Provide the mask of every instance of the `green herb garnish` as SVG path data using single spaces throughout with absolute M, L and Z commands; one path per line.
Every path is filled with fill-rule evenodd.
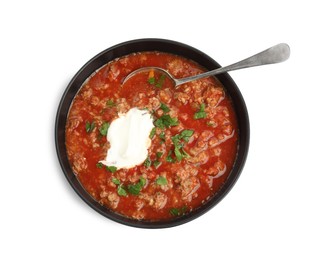
M 174 149 L 174 153 L 176 157 L 179 162 L 184 158 L 183 154 L 181 152 L 179 147 L 175 147 Z
M 154 85 L 159 88 L 161 88 L 165 80 L 166 76 L 165 74 L 162 74 L 157 81 L 154 75 L 154 71 L 152 69 L 149 73 L 148 82 L 149 84 Z
M 188 158 L 189 156 L 187 152 L 183 149 L 184 145 L 185 144 L 181 141 L 183 140 L 184 142 L 188 142 L 190 137 L 193 135 L 194 131 L 192 130 L 183 130 L 182 132 L 176 135 L 171 138 L 174 145 L 174 153 L 176 157 L 177 161 L 179 161 L 179 162 L 184 158 Z
M 144 166 L 146 167 L 150 167 L 152 163 L 152 162 L 149 156 L 148 156 L 144 162 Z
M 120 180 L 116 178 L 112 178 L 112 182 L 117 185 L 120 185 Z
M 100 162 L 99 161 L 96 165 L 96 167 L 100 169 L 103 168 L 103 164 Z
M 163 131 L 159 134 L 159 138 L 160 138 L 162 142 L 165 142 L 165 132 Z
M 110 125 L 110 123 L 106 122 L 104 122 L 99 129 L 99 131 L 102 136 L 106 136 L 107 134 L 108 129 Z
M 111 99 L 107 101 L 106 104 L 107 107 L 111 108 L 115 106 L 116 106 L 116 104 L 113 99 Z
M 112 182 L 116 185 L 118 185 L 117 188 L 117 192 L 119 196 L 127 196 L 127 193 L 123 185 L 124 184 L 121 184 L 120 180 L 116 178 L 112 178 Z
M 150 133 L 149 136 L 150 140 L 151 139 L 155 136 L 156 132 L 156 127 L 153 127 L 153 128 Z
M 172 156 L 172 150 L 170 150 L 166 158 L 166 161 L 172 163 L 173 163 L 176 161 L 172 158 L 171 154 Z
M 135 184 L 131 184 L 127 186 L 127 189 L 129 193 L 134 195 L 138 195 L 146 183 L 146 180 L 142 177 L 141 176 L 139 182 Z
M 156 152 L 156 154 L 157 158 L 161 158 L 163 154 L 163 152 Z
M 88 133 L 92 132 L 95 127 L 95 122 L 93 121 L 91 122 L 87 121 L 85 125 L 85 129 L 87 133 Z
M 169 107 L 164 104 L 165 103 L 160 103 L 160 109 L 163 110 L 164 113 L 166 113 L 170 111 Z
M 122 184 L 121 184 L 117 187 L 117 191 L 118 195 L 123 196 L 127 196 L 127 193 Z
M 179 134 L 179 138 L 185 140 L 183 141 L 188 142 L 190 137 L 194 134 L 194 130 L 184 130 Z
M 184 206 L 180 208 L 171 208 L 170 211 L 169 211 L 172 216 L 179 216 L 184 215 L 187 210 L 187 206 Z
M 161 162 L 157 160 L 156 159 L 153 163 L 153 165 L 156 167 L 154 168 L 158 168 L 160 166 Z
M 156 179 L 156 183 L 159 185 L 167 185 L 167 183 L 168 183 L 166 178 L 164 176 L 160 176 Z
M 117 167 L 113 166 L 106 166 L 106 170 L 109 171 L 113 173 L 117 171 Z
M 149 77 L 148 79 L 148 83 L 149 83 L 153 85 L 154 85 L 156 80 L 155 81 L 155 77 Z
M 194 115 L 194 119 L 197 119 L 195 120 L 199 119 L 206 118 L 207 115 L 205 111 L 205 105 L 203 102 L 200 107 L 200 110 L 195 113 Z
M 177 118 L 172 118 L 171 116 L 166 114 L 167 115 L 162 115 L 162 116 L 155 120 L 154 125 L 159 128 L 164 129 L 165 127 L 168 128 L 172 126 L 176 126 L 180 123 L 179 122 Z
M 166 78 L 165 74 L 162 74 L 159 79 L 155 85 L 156 87 L 161 88 Z

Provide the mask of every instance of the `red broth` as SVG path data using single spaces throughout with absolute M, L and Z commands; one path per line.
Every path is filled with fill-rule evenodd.
M 155 221 L 174 218 L 186 214 L 207 202 L 224 184 L 233 166 L 237 154 L 238 134 L 236 115 L 230 98 L 219 81 L 212 77 L 185 84 L 175 89 L 169 79 L 156 72 L 142 73 L 130 79 L 121 87 L 121 82 L 129 73 L 140 67 L 155 66 L 164 68 L 177 78 L 187 77 L 206 71 L 193 61 L 172 54 L 157 52 L 143 52 L 129 55 L 110 62 L 91 75 L 74 98 L 66 123 L 66 145 L 68 157 L 73 171 L 86 191 L 97 201 L 117 213 L 131 218 Z M 152 142 L 145 162 L 130 169 L 117 169 L 100 164 L 99 160 L 104 160 L 111 145 L 106 138 L 106 126 L 118 117 L 118 113 L 125 113 L 133 107 L 149 110 L 153 117 L 155 127 L 150 135 Z M 162 124 L 167 117 L 173 124 Z

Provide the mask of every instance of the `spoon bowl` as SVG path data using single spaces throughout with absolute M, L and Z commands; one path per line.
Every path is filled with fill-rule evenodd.
M 203 73 L 188 77 L 179 79 L 174 78 L 168 71 L 162 68 L 158 67 L 143 67 L 133 71 L 124 78 L 122 85 L 123 85 L 131 78 L 140 73 L 144 73 L 150 71 L 158 71 L 166 75 L 173 83 L 175 88 L 177 88 L 181 85 L 189 82 L 207 77 L 226 72 L 235 70 L 263 65 L 279 63 L 284 61 L 288 59 L 290 55 L 290 48 L 288 44 L 284 43 L 280 43 L 250 57 L 230 65 L 216 69 Z

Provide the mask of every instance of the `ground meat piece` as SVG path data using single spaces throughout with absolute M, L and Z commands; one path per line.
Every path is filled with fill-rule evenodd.
M 199 139 L 200 140 L 207 141 L 212 137 L 214 136 L 213 132 L 208 130 L 204 131 L 203 131 L 200 136 Z
M 156 116 L 161 117 L 163 114 L 164 116 L 164 111 L 160 109 L 158 109 L 155 113 Z
M 120 200 L 119 194 L 118 196 L 117 194 L 113 192 L 109 192 L 109 193 L 108 197 L 107 197 L 110 204 L 110 207 L 114 209 L 117 208 L 118 204 Z
M 178 183 L 183 181 L 189 178 L 190 177 L 195 176 L 198 174 L 198 170 L 195 166 L 186 164 L 184 167 L 174 168 L 173 171 L 176 175 L 176 179 L 175 182 Z
M 86 170 L 88 165 L 87 166 L 87 161 L 85 157 L 79 153 L 76 153 L 73 157 L 73 167 L 75 172 L 83 172 L 81 171 Z
M 175 99 L 179 100 L 182 104 L 186 104 L 190 101 L 190 97 L 191 98 L 189 94 L 180 92 L 176 92 L 174 98 L 175 96 Z
M 171 61 L 167 64 L 167 70 L 174 76 L 178 76 L 184 72 L 185 71 L 184 66 L 183 60 L 175 59 Z
M 137 211 L 132 214 L 132 218 L 139 220 L 141 220 L 145 218 L 145 213 L 141 211 Z
M 102 192 L 101 190 L 100 197 L 101 198 L 106 198 L 109 194 L 107 191 L 103 190 Z
M 92 95 L 93 94 L 93 90 L 88 86 L 87 86 L 83 89 L 85 90 L 81 93 L 81 97 L 85 100 L 88 100 Z
M 169 113 L 169 115 L 173 118 L 177 118 L 179 113 L 179 111 L 177 107 L 172 107 Z
M 216 137 L 212 137 L 208 142 L 209 147 L 213 147 L 219 144 L 220 142 Z
M 176 173 L 177 178 L 176 181 L 176 182 L 180 182 L 186 179 L 190 176 L 190 173 L 183 168 L 180 168 Z
M 169 103 L 171 101 L 172 97 L 172 93 L 170 89 L 166 88 L 167 89 L 161 90 L 159 92 L 159 97 L 161 102 L 165 103 Z
M 133 98 L 132 102 L 133 106 L 137 107 L 142 109 L 146 107 L 148 104 L 149 99 L 147 98 L 145 93 L 137 93 Z
M 191 200 L 193 194 L 199 189 L 200 185 L 199 179 L 197 177 L 193 176 L 191 177 L 186 179 L 180 183 L 180 188 L 182 192 L 182 198 L 185 200 Z
M 222 130 L 223 134 L 227 135 L 228 136 L 232 134 L 233 130 L 233 128 L 231 124 L 227 124 L 229 125 L 224 125 L 222 126 Z
M 195 156 L 196 156 L 208 148 L 208 140 L 213 137 L 214 133 L 213 135 L 212 131 L 206 130 L 207 131 L 203 131 L 199 136 L 196 142 L 195 147 L 191 148 L 188 152 Z M 195 159 L 191 159 L 193 160 L 197 160 L 196 157 Z
M 79 126 L 79 125 L 83 120 L 81 116 L 76 116 L 68 118 L 67 127 L 67 131 L 71 132 Z
M 140 199 L 138 199 L 135 204 L 137 208 L 137 210 L 141 210 L 144 206 L 145 205 L 145 201 L 144 201 Z
M 213 167 L 211 167 L 207 170 L 206 174 L 213 176 L 213 178 L 217 178 L 221 176 L 225 173 L 226 169 L 226 165 L 220 160 L 216 162 Z
M 149 101 L 148 106 L 147 104 L 148 109 L 153 110 L 157 110 L 160 106 L 160 102 L 158 98 L 154 97 L 150 98 Z
M 207 143 L 205 142 L 199 142 L 197 146 L 197 143 L 196 146 L 188 150 L 188 153 L 191 155 L 195 156 L 207 148 Z M 190 159 L 187 160 L 190 161 Z
M 209 156 L 212 157 L 216 156 L 220 156 L 221 152 L 221 148 L 219 147 L 215 147 L 209 151 Z
M 153 196 L 150 195 L 145 193 L 140 193 L 139 198 L 147 202 L 149 206 L 153 206 L 155 201 Z
M 180 113 L 179 115 L 179 119 L 183 120 L 184 121 L 188 120 L 189 116 L 187 113 Z
M 119 74 L 120 74 L 120 69 L 119 71 L 118 65 L 114 64 L 113 63 L 110 67 L 109 74 L 109 78 L 115 80 L 116 80 Z
M 191 94 L 192 90 L 192 88 L 190 84 L 183 84 L 181 87 L 181 88 L 184 93 Z
M 187 84 L 191 84 L 192 94 L 191 92 L 192 98 L 196 104 L 196 108 L 200 107 L 200 104 L 204 103 L 203 91 L 205 88 L 203 81 L 199 80 L 197 80 Z
M 208 161 L 209 157 L 208 151 L 203 151 L 197 154 L 197 155 L 193 157 L 187 158 L 187 161 L 196 165 L 199 165 L 204 164 Z
M 129 108 L 130 110 L 130 105 L 128 104 L 126 99 L 124 98 L 119 98 L 118 100 L 117 98 L 116 104 L 117 104 L 116 108 L 117 106 L 117 111 L 120 113 L 124 113 L 128 112 Z
M 92 105 L 96 106 L 99 105 L 100 101 L 98 97 L 94 96 L 92 96 L 91 99 L 91 101 L 90 101 Z
M 178 133 L 182 131 L 183 129 L 184 131 L 184 127 L 180 122 L 179 125 L 175 126 L 172 127 L 172 129 L 173 131 Z
M 211 86 L 206 89 L 206 90 L 203 94 L 204 100 L 205 100 L 207 105 L 211 107 L 216 107 L 224 98 L 224 94 L 223 90 L 217 87 Z
M 158 192 L 154 195 L 154 200 L 155 202 L 153 206 L 154 208 L 158 210 L 163 208 L 166 205 L 167 201 L 167 197 L 164 193 Z
M 134 172 L 133 174 L 128 176 L 128 180 L 133 183 L 134 183 L 138 182 L 141 176 L 139 176 L 141 175 L 137 173 L 139 172 Z

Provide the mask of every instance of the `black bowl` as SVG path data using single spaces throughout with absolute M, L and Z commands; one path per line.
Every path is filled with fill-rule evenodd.
M 106 217 L 120 223 L 131 226 L 143 228 L 161 228 L 177 226 L 192 220 L 200 216 L 209 210 L 223 199 L 233 186 L 237 180 L 242 170 L 245 163 L 248 151 L 249 141 L 249 123 L 248 114 L 244 100 L 237 86 L 230 76 L 226 73 L 217 76 L 232 99 L 237 116 L 239 131 L 239 140 L 237 156 L 234 166 L 224 186 L 205 204 L 190 213 L 176 219 L 163 221 L 143 221 L 131 219 L 120 215 L 112 211 L 101 205 L 88 194 L 77 179 L 72 170 L 68 161 L 65 143 L 65 127 L 68 113 L 73 99 L 87 78 L 99 68 L 116 58 L 136 52 L 149 51 L 157 51 L 166 52 L 179 55 L 195 61 L 206 69 L 211 70 L 220 67 L 218 63 L 204 53 L 188 45 L 173 41 L 161 39 L 139 39 L 122 43 L 107 49 L 94 57 L 83 66 L 73 78 L 64 92 L 57 111 L 55 127 L 55 139 L 57 152 L 60 164 L 67 179 L 73 188 L 84 201 L 95 210 Z

